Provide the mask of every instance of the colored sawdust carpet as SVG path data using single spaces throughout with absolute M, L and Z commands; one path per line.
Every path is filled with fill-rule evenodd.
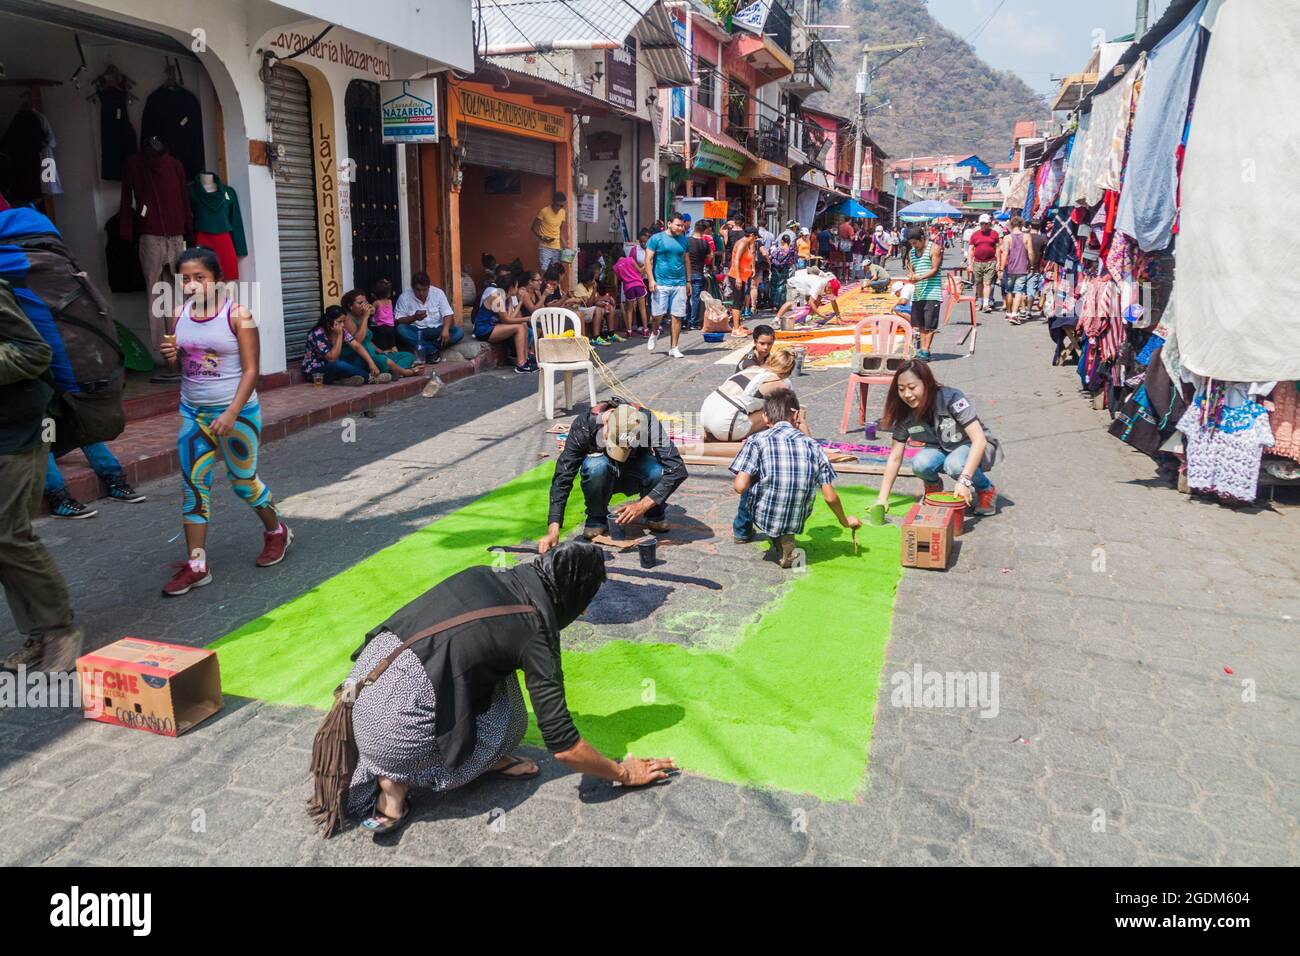
M 735 644 L 725 649 L 702 649 L 670 643 L 612 641 L 591 649 L 564 651 L 566 697 L 579 730 L 595 747 L 610 755 L 672 756 L 684 769 L 727 781 L 810 793 L 826 799 L 849 799 L 863 784 L 878 685 L 900 572 L 898 527 L 861 528 L 859 554 L 823 504 L 818 504 L 798 545 L 805 549 L 804 569 L 789 572 L 788 582 Z M 413 598 L 457 571 L 494 560 L 488 548 L 531 539 L 537 534 L 537 515 L 545 513 L 553 464 L 547 462 L 418 531 L 215 642 L 226 692 L 286 704 L 326 707 L 364 633 Z M 840 489 L 847 512 L 862 514 L 874 492 L 860 486 Z M 525 739 L 540 745 L 535 725 Z M 905 510 L 904 498 L 895 497 L 897 514 Z

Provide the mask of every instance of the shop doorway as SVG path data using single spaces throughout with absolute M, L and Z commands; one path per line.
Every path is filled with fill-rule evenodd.
M 350 184 L 350 208 L 352 239 L 353 287 L 370 291 L 378 278 L 389 278 L 396 289 L 405 287 L 405 278 L 401 274 L 401 251 L 396 146 L 383 144 L 379 84 L 355 79 L 349 84 L 345 99 L 348 157 L 354 164 L 354 179 Z
M 483 255 L 490 254 L 503 264 L 518 259 L 525 270 L 535 270 L 539 267 L 536 241 L 531 231 L 531 225 L 539 210 L 551 202 L 556 186 L 556 151 L 554 143 L 461 124 L 458 137 L 464 153 L 462 168 L 464 176 L 460 192 L 460 230 L 461 260 L 477 284 L 481 286 Z
M 291 66 L 281 65 L 272 70 L 265 88 L 271 118 L 281 277 L 280 292 L 283 303 L 286 357 L 290 361 L 299 358 L 305 350 L 305 337 L 323 312 L 320 257 L 317 226 L 317 203 L 309 85 L 305 77 Z
M 162 32 L 57 5 L 0 0 L 0 60 L 5 74 L 0 84 L 0 185 L 11 204 L 30 205 L 50 217 L 91 282 L 106 298 L 130 360 L 127 395 L 176 389 L 174 381 L 150 382 L 163 325 L 151 321 L 153 283 L 171 281 L 171 256 L 183 246 L 183 216 L 191 203 L 188 182 L 203 169 L 224 174 L 220 103 L 208 72 L 188 48 Z M 166 238 L 167 243 L 151 241 L 146 263 L 141 260 L 140 235 Z M 152 150 L 148 165 L 142 159 L 155 137 L 166 150 Z M 174 163 L 179 177 L 160 173 Z

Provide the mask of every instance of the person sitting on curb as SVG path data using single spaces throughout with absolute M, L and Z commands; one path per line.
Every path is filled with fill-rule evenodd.
M 752 336 L 754 347 L 737 363 L 736 372 L 740 372 L 750 367 L 765 365 L 771 353 L 775 342 L 775 331 L 770 325 L 760 324 L 753 329 Z
M 582 272 L 582 280 L 573 289 L 570 295 L 561 304 L 578 314 L 592 343 L 598 346 L 609 346 L 625 340 L 614 332 L 615 312 L 611 299 L 597 295 L 596 266 L 592 264 L 585 267 Z
M 518 294 L 520 275 L 507 266 L 498 266 L 492 281 L 483 292 L 473 317 L 473 334 L 476 339 L 491 344 L 509 341 L 513 343 L 515 363 L 514 371 L 519 374 L 535 372 L 539 369 L 528 349 L 533 335 L 529 321 L 522 313 Z
M 355 289 L 348 292 L 342 297 L 341 304 L 344 311 L 344 329 L 356 340 L 361 342 L 365 350 L 377 367 L 395 377 L 416 377 L 422 373 L 414 367 L 416 357 L 412 353 L 400 351 L 395 347 L 384 349 L 379 346 L 376 336 L 379 330 L 373 323 L 377 315 L 376 309 L 363 290 Z
M 807 435 L 797 397 L 788 389 L 769 394 L 764 403 L 764 416 L 768 427 L 744 443 L 729 468 L 734 475 L 733 489 L 740 497 L 732 532 L 736 543 L 749 543 L 755 528 L 770 540 L 782 568 L 791 568 L 795 559 L 795 534 L 801 534 L 813 507 L 818 488 L 842 527 L 853 529 L 860 527 L 862 522 L 855 516 L 847 516 L 833 485 L 836 475 L 820 445 Z
M 574 478 L 579 476 L 587 515 L 582 535 L 589 540 L 607 532 L 610 499 L 615 492 L 630 496 L 640 495 L 640 500 L 619 506 L 614 518 L 620 526 L 641 524 L 657 534 L 670 530 L 665 518 L 665 502 L 689 476 L 686 467 L 665 428 L 651 412 L 614 398 L 573 419 L 564 448 L 559 457 L 551 484 L 548 529 L 538 545 L 542 555 L 557 544 Z
M 903 461 L 908 442 L 915 441 L 927 446 L 917 451 L 912 461 L 913 475 L 924 482 L 924 494 L 944 491 L 941 471 L 956 480 L 956 493 L 979 515 L 996 515 L 997 490 L 985 474 L 1000 456 L 1000 444 L 982 424 L 972 405 L 960 390 L 939 385 L 926 361 L 912 359 L 902 363 L 895 374 L 887 396 L 881 426 L 893 429 L 893 443 L 876 504 L 888 508 L 889 496 Z
M 301 363 L 303 374 L 309 377 L 319 374 L 323 375 L 325 384 L 336 384 L 359 386 L 368 383 L 389 383 L 392 379 L 391 374 L 381 372 L 361 343 L 345 329 L 345 311 L 339 306 L 329 306 L 308 335 Z M 343 350 L 346 345 L 355 354 L 345 355 Z
M 397 337 L 404 350 L 418 354 L 421 347 L 434 356 L 433 361 L 437 361 L 438 353 L 462 340 L 465 335 L 444 292 L 433 286 L 427 272 L 417 272 L 412 277 L 412 286 L 398 297 L 394 310 Z

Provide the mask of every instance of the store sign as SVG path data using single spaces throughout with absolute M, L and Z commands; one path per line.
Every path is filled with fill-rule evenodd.
M 637 46 L 635 37 L 629 36 L 621 49 L 606 50 L 606 98 L 608 102 L 634 112 L 638 109 L 637 94 Z
M 565 138 L 565 124 L 563 114 L 550 113 L 520 104 L 515 103 L 462 87 L 458 93 L 461 114 L 468 119 L 477 120 L 486 124 L 537 135 L 548 139 L 561 140 Z
M 674 16 L 671 20 L 674 33 L 680 47 L 685 51 L 691 74 L 694 75 L 695 65 L 687 38 L 687 29 L 684 21 Z M 677 119 L 684 119 L 686 115 L 686 88 L 674 87 L 672 91 L 672 118 Z
M 774 162 L 761 159 L 755 159 L 750 177 L 752 179 L 761 179 L 778 181 L 782 183 L 790 183 L 790 173 L 788 169 Z
M 589 136 L 587 141 L 589 158 L 594 161 L 614 161 L 618 160 L 621 147 L 622 137 L 618 134 L 611 131 L 600 131 Z
M 385 48 L 372 39 L 341 29 L 322 36 L 327 24 L 317 20 L 317 25 L 303 27 L 301 31 L 281 31 L 269 37 L 266 44 L 277 53 L 294 53 L 307 61 L 316 60 L 320 65 L 339 67 L 355 73 L 382 80 L 386 79 L 392 74 Z
M 710 172 L 733 179 L 740 176 L 747 162 L 747 158 L 741 153 L 718 145 L 702 137 L 698 141 L 692 166 L 694 170 Z
M 594 223 L 599 220 L 599 190 L 591 190 L 579 194 L 578 199 L 577 222 Z
M 435 77 L 425 79 L 388 81 L 380 83 L 382 122 L 382 140 L 384 144 L 417 144 L 438 142 L 438 115 Z

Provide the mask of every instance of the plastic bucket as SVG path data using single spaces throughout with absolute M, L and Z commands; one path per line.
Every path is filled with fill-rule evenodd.
M 924 504 L 934 507 L 950 510 L 954 513 L 953 522 L 953 531 L 954 537 L 962 535 L 966 503 L 957 494 L 944 492 L 928 493 L 924 496 Z
M 567 248 L 560 251 L 559 260 L 564 263 L 572 263 L 576 258 L 577 254 L 577 250 Z

